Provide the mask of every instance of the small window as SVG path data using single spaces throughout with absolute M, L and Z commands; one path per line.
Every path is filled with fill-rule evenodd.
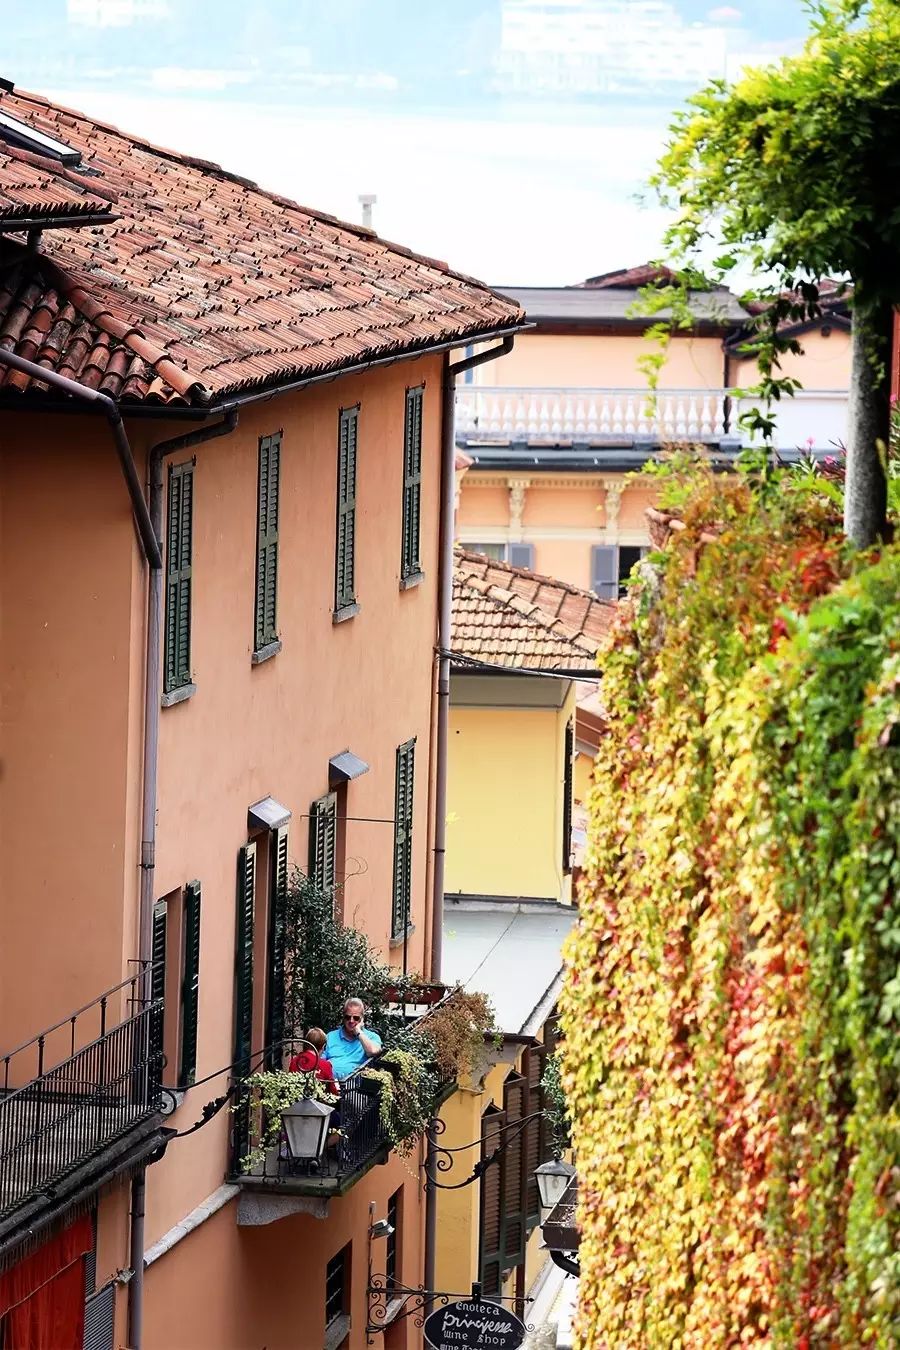
M 399 1262 L 401 1213 L 402 1203 L 402 1188 L 393 1193 L 389 1198 L 387 1210 L 387 1222 L 393 1231 L 389 1234 L 386 1240 L 385 1267 L 386 1286 L 389 1292 L 400 1280 Z
M 337 794 L 332 792 L 312 803 L 310 810 L 309 845 L 309 862 L 308 875 L 319 891 L 325 892 L 334 890 L 336 878 Z
M 492 543 L 470 542 L 466 541 L 462 546 L 467 551 L 478 554 L 495 561 L 506 561 L 507 547 L 505 543 Z
M 280 470 L 281 432 L 260 438 L 259 445 L 257 534 L 257 549 L 254 652 L 257 656 L 270 654 L 278 640 L 277 616 Z
M 411 908 L 412 842 L 414 795 L 414 774 L 415 738 L 398 747 L 396 754 L 395 779 L 394 859 L 391 937 L 398 940 L 404 935 L 409 924 Z
M 600 599 L 615 600 L 627 593 L 627 583 L 633 567 L 647 552 L 647 548 L 642 546 L 618 545 L 604 545 L 592 547 L 592 567 L 591 588 Z
M 533 543 L 506 543 L 494 542 L 490 543 L 470 542 L 466 541 L 462 546 L 467 551 L 478 554 L 495 561 L 507 562 L 513 566 L 533 570 L 535 552 Z
M 350 1243 L 328 1262 L 326 1269 L 325 1294 L 325 1316 L 326 1330 L 349 1312 L 349 1286 L 351 1247 Z
M 339 420 L 336 543 L 334 611 L 336 615 L 355 605 L 355 531 L 357 452 L 359 405 L 353 408 L 341 410 Z
M 168 473 L 168 516 L 166 538 L 166 579 L 163 693 L 168 695 L 191 684 L 192 529 L 193 475 L 194 460 L 178 465 L 170 465 Z
M 401 569 L 401 582 L 421 574 L 420 540 L 422 434 L 422 423 L 424 386 L 406 390 L 406 405 L 404 443 L 403 510 Z

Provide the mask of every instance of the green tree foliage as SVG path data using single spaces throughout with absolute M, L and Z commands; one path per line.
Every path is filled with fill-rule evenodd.
M 759 319 L 762 392 L 772 399 L 791 394 L 797 383 L 780 374 L 779 355 L 797 343 L 779 336 L 779 325 L 819 316 L 819 285 L 824 278 L 847 277 L 853 283 L 854 357 L 845 523 L 849 535 L 860 547 L 874 542 L 883 529 L 885 493 L 883 452 L 888 440 L 888 380 L 893 308 L 900 300 L 900 8 L 896 0 L 824 0 L 809 4 L 812 32 L 800 54 L 745 73 L 733 86 L 717 79 L 691 98 L 675 118 L 653 183 L 674 214 L 665 245 L 682 265 L 714 257 L 710 273 L 720 282 L 739 266 L 764 279 L 761 294 L 769 302 Z
M 786 472 L 752 488 L 699 471 L 670 483 L 663 496 L 678 507 L 678 527 L 654 556 L 655 581 L 632 590 L 602 656 L 607 720 L 590 801 L 590 842 L 578 925 L 569 942 L 562 1009 L 564 1075 L 579 1177 L 582 1264 L 579 1350 L 693 1350 L 742 1345 L 779 1350 L 895 1349 L 900 1343 L 900 547 L 890 547 L 875 561 L 848 548 L 833 501 Z

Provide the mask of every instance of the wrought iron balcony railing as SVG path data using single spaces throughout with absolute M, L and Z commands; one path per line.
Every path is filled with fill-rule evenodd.
M 264 1138 L 271 1137 L 267 1122 L 249 1091 L 238 1092 L 235 1102 L 231 1176 L 249 1187 L 267 1189 L 273 1185 L 288 1193 L 323 1196 L 344 1194 L 373 1164 L 385 1160 L 392 1146 L 380 1114 L 381 1083 L 366 1075 L 366 1068 L 391 1068 L 375 1059 L 341 1081 L 335 1103 L 339 1113 L 334 1117 L 340 1127 L 331 1132 L 322 1159 L 313 1166 L 292 1160 L 284 1139 L 263 1148 Z M 408 1026 L 421 1026 L 440 1004 L 434 997 L 444 992 L 440 986 L 423 986 L 416 1007 L 434 1003 L 423 1015 L 410 1016 L 408 995 L 391 1014 Z M 435 1071 L 435 1103 L 443 1099 L 453 1086 Z M 277 1056 L 279 1062 L 288 1060 L 295 1044 L 286 1040 Z M 259 1161 L 247 1162 L 261 1154 Z
M 120 1137 L 160 1111 L 162 1062 L 162 1002 L 143 999 L 144 974 L 138 973 L 1 1058 L 2 1084 L 0 1091 L 0 1223 L 37 1194 L 45 1193 Z
M 684 389 L 660 390 L 654 395 L 641 388 L 549 388 L 466 386 L 456 389 L 456 435 L 462 443 L 498 440 L 548 443 L 556 440 L 572 444 L 697 442 L 714 444 L 726 439 L 749 444 L 749 435 L 740 427 L 740 415 L 760 405 L 760 401 L 727 389 Z M 803 391 L 781 401 L 772 409 L 777 422 L 776 444 L 779 448 L 828 450 L 845 439 L 848 395 L 847 390 Z

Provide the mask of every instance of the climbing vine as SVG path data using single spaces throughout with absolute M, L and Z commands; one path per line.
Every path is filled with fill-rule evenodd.
M 651 574 L 622 607 L 602 661 L 609 732 L 601 744 L 590 803 L 591 833 L 579 923 L 568 944 L 563 1075 L 579 1172 L 582 1275 L 578 1343 L 582 1350 L 701 1350 L 738 1345 L 798 1349 L 900 1345 L 900 549 L 853 557 L 840 530 L 837 504 L 783 472 L 753 485 L 681 466 L 661 494 L 678 513 L 656 512 Z

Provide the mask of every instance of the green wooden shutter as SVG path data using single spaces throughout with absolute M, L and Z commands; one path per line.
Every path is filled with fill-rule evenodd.
M 267 1061 L 270 1069 L 282 1068 L 282 1043 L 285 1037 L 285 931 L 289 873 L 288 827 L 283 827 L 272 832 L 270 839 L 272 859 L 267 958 L 267 1000 L 266 1029 Z
M 482 1174 L 480 1184 L 479 1251 L 479 1270 L 484 1295 L 500 1294 L 502 1284 L 502 1212 L 504 1155 L 501 1151 L 500 1158 L 492 1163 Z M 491 1105 L 482 1115 L 481 1128 L 481 1159 L 486 1161 L 503 1143 L 504 1112 Z
M 409 920 L 411 905 L 413 809 L 414 803 L 414 772 L 415 738 L 398 747 L 396 754 L 395 779 L 394 858 L 392 905 L 392 937 L 397 938 L 403 935 Z
M 335 588 L 334 609 L 338 611 L 355 603 L 355 528 L 358 421 L 359 406 L 341 410 L 339 421 L 336 545 Z
M 565 875 L 571 872 L 573 806 L 573 791 L 574 727 L 571 719 L 566 725 L 564 737 L 564 758 L 562 790 L 563 794 L 562 811 L 562 868 Z
M 159 1021 L 160 1045 L 164 1031 L 162 1019 L 165 1011 L 164 1002 L 166 983 L 167 912 L 167 903 L 163 900 L 154 905 L 152 916 L 150 994 L 152 1002 L 162 1003 L 162 1014 Z
M 168 693 L 191 682 L 190 640 L 191 636 L 192 539 L 193 460 L 179 465 L 170 466 L 168 474 L 168 518 L 166 542 L 166 589 L 164 635 L 163 690 Z
M 544 1120 L 539 1117 L 528 1122 L 525 1137 L 526 1220 L 528 1234 L 540 1221 L 540 1201 L 535 1170 L 544 1161 L 548 1151 L 546 1126 Z M 532 1046 L 527 1049 L 525 1057 L 525 1076 L 527 1080 L 527 1097 L 525 1114 L 531 1116 L 543 1110 L 544 1104 L 541 1084 L 546 1060 L 543 1046 Z
M 255 647 L 257 651 L 277 640 L 277 597 L 281 432 L 260 438 L 259 451 L 256 594 L 255 609 Z
M 406 391 L 406 404 L 404 448 L 403 510 L 401 576 L 403 580 L 421 571 L 420 546 L 420 516 L 422 437 L 422 421 L 424 385 Z
M 184 962 L 181 992 L 181 1036 L 179 1084 L 188 1087 L 194 1083 L 196 1074 L 199 1000 L 200 936 L 201 888 L 199 880 L 185 885 L 183 896 Z
M 253 978 L 253 939 L 257 844 L 249 843 L 238 851 L 237 905 L 235 947 L 234 1055 L 235 1073 L 239 1075 L 247 1070 L 252 1050 Z
M 525 1149 L 523 1135 L 512 1128 L 506 1136 L 503 1183 L 503 1238 L 501 1250 L 502 1265 L 505 1272 L 524 1260 L 526 1233 L 526 1193 L 524 1169 Z M 511 1072 L 504 1084 L 503 1099 L 507 1125 L 514 1126 L 524 1115 L 526 1080 L 519 1073 Z
M 311 804 L 310 811 L 309 856 L 308 874 L 317 888 L 323 892 L 333 890 L 335 883 L 337 812 L 337 793 L 330 793 Z

